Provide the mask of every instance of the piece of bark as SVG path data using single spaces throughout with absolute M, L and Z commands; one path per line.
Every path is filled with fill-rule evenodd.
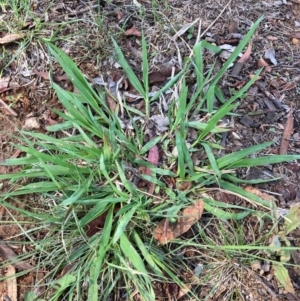
M 282 155 L 286 154 L 289 146 L 289 142 L 293 131 L 294 124 L 293 113 L 293 108 L 292 110 L 293 105 L 291 102 L 291 107 L 288 118 L 287 119 L 283 133 L 280 146 L 279 154 Z
M 259 90 L 265 94 L 265 96 L 267 96 L 269 100 L 271 100 L 277 109 L 282 109 L 283 107 L 281 102 L 273 95 L 269 92 L 265 90 L 265 88 L 261 82 L 257 82 L 255 83 L 256 85 L 259 89 Z

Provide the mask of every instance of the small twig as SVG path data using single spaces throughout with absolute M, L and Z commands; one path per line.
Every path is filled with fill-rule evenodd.
M 6 110 L 12 115 L 16 117 L 17 116 L 19 115 L 12 109 L 0 98 L 0 107 L 2 107 Z
M 205 34 L 216 22 L 222 15 L 227 8 L 231 2 L 231 0 L 228 1 L 228 2 L 217 17 L 216 18 L 203 32 L 200 36 L 201 39 Z

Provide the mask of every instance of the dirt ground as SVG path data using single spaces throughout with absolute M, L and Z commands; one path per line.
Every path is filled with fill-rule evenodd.
M 237 75 L 232 75 L 230 69 L 219 85 L 226 97 L 244 85 L 249 79 L 263 64 L 267 64 L 257 84 L 252 87 L 235 112 L 240 117 L 232 117 L 227 121 L 234 123 L 235 134 L 230 133 L 223 138 L 227 153 L 247 146 L 272 140 L 277 143 L 267 152 L 277 154 L 280 150 L 280 143 L 292 106 L 293 112 L 293 131 L 287 151 L 290 154 L 300 154 L 300 2 L 287 0 L 245 1 L 231 0 L 207 1 L 193 0 L 157 1 L 100 1 L 100 7 L 97 1 L 33 1 L 30 10 L 33 16 L 19 20 L 21 25 L 16 25 L 16 29 L 26 34 L 27 42 L 23 43 L 18 40 L 2 45 L 0 93 L 0 159 L 15 158 L 22 155 L 12 143 L 19 143 L 17 138 L 19 129 L 23 129 L 47 133 L 46 127 L 61 121 L 53 109 L 64 110 L 50 86 L 49 75 L 50 62 L 46 48 L 42 42 L 41 38 L 50 38 L 73 59 L 89 80 L 96 82 L 100 80 L 116 80 L 123 75 L 117 63 L 110 36 L 114 36 L 134 70 L 140 75 L 141 69 L 141 40 L 138 34 L 126 35 L 126 31 L 135 28 L 140 32 L 144 31 L 149 48 L 150 72 L 159 72 L 154 76 L 151 84 L 153 89 L 159 87 L 169 75 L 170 66 L 180 70 L 179 52 L 182 59 L 188 56 L 196 40 L 198 29 L 201 25 L 201 38 L 219 46 L 224 45 L 224 58 L 219 57 L 216 68 L 220 68 L 228 53 L 227 49 L 238 44 L 240 37 L 248 31 L 250 24 L 264 14 L 264 18 L 252 40 L 252 52 L 242 69 Z M 206 300 L 222 300 L 226 286 L 233 282 L 246 283 L 244 292 L 245 300 L 284 300 L 291 301 L 300 299 L 300 253 L 295 251 L 291 262 L 299 266 L 289 270 L 297 295 L 286 294 L 278 285 L 274 279 L 268 277 L 269 271 L 262 274 L 246 270 L 236 265 L 236 270 L 224 284 L 224 290 Z M 287 209 L 300 201 L 299 163 L 290 163 L 272 167 L 268 166 L 246 170 L 240 170 L 240 177 L 246 179 L 265 178 L 281 176 L 281 180 L 270 183 L 261 184 L 257 187 L 277 197 L 279 207 Z M 18 245 L 20 229 L 11 223 L 13 213 L 1 208 L 0 239 L 9 242 L 15 253 L 19 254 L 24 251 L 24 247 Z M 18 284 L 18 300 L 24 300 L 24 293 L 34 280 L 31 274 L 17 278 Z M 8 6 L 6 11 L 1 11 L 0 38 L 4 38 L 8 31 L 6 25 L 15 17 Z M 54 81 L 66 89 L 73 90 L 73 86 L 54 62 Z M 157 284 L 158 300 L 165 300 L 167 288 Z M 173 38 L 185 25 L 196 20 L 195 24 L 177 38 Z M 293 245 L 300 247 L 300 233 L 299 229 L 293 233 Z M 6 293 L 6 283 L 0 283 L 0 301 Z M 11 167 L 0 167 L 0 174 L 16 171 Z M 205 57 L 207 71 L 214 60 L 211 56 Z M 134 100 L 131 106 L 143 110 L 143 103 Z M 203 286 L 198 296 L 204 299 L 207 292 Z M 2 182 L 0 189 L 8 189 L 7 182 Z M 101 13 L 96 17 L 98 9 Z M 6 272 L 2 268 L 1 275 Z M 59 28 L 59 23 L 65 25 Z M 237 296 L 235 300 L 242 300 Z

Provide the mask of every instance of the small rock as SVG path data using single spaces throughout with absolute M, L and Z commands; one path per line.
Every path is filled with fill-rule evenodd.
M 292 39 L 292 44 L 294 45 L 298 45 L 299 43 L 299 39 L 295 38 Z

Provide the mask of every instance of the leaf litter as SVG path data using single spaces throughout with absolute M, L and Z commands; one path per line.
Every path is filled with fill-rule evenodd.
M 242 114 L 241 117 L 249 113 L 254 114 L 250 115 L 252 120 L 259 121 L 258 123 L 262 125 L 265 130 L 263 132 L 258 128 L 250 131 L 237 122 L 235 123 L 236 137 L 231 133 L 229 133 L 224 146 L 226 149 L 235 150 L 243 146 L 243 144 L 250 144 L 254 142 L 249 138 L 251 137 L 256 141 L 262 141 L 272 139 L 276 139 L 285 131 L 281 121 L 284 113 L 282 110 L 282 105 L 289 105 L 289 101 L 297 97 L 296 91 L 297 87 L 297 82 L 295 79 L 296 85 L 291 85 L 291 90 L 287 89 L 285 94 L 285 88 L 281 90 L 279 89 L 273 89 L 270 84 L 272 77 L 266 74 L 271 72 L 274 67 L 274 72 L 279 73 L 279 77 L 283 79 L 283 81 L 288 81 L 289 77 L 292 81 L 296 76 L 297 69 L 289 69 L 292 68 L 297 68 L 297 64 L 291 65 L 289 61 L 284 58 L 288 56 L 288 51 L 284 48 L 282 52 L 277 52 L 280 47 L 280 40 L 273 39 L 271 40 L 264 36 L 265 32 L 261 31 L 258 38 L 262 44 L 262 48 L 254 51 L 253 57 L 247 61 L 240 72 L 240 83 L 247 81 L 246 76 L 248 77 L 248 69 L 252 71 L 251 66 L 253 58 L 259 53 L 260 56 L 264 56 L 263 49 L 271 49 L 269 44 L 265 43 L 267 39 L 276 45 L 273 46 L 276 51 L 272 58 L 267 59 L 272 65 L 272 69 L 270 66 L 264 65 L 264 69 L 267 73 L 262 75 L 261 82 L 263 85 L 259 90 L 260 95 L 255 97 L 247 96 L 242 102 L 241 107 L 237 109 L 237 114 Z M 222 31 L 222 25 L 229 25 L 228 30 L 230 34 L 244 32 L 245 24 L 245 20 L 243 16 L 237 25 L 232 21 L 218 19 L 216 14 L 213 13 L 213 19 L 206 13 L 213 10 L 218 11 L 215 3 L 209 3 L 205 4 L 195 1 L 193 11 L 203 11 L 203 20 L 201 20 L 202 26 L 202 34 L 207 30 L 203 37 L 208 40 L 211 39 L 217 46 L 219 42 L 219 35 L 223 38 L 227 38 Z M 187 22 L 178 21 L 182 16 L 180 15 L 185 13 L 183 8 L 179 15 L 175 2 L 170 1 L 170 6 L 174 5 L 174 11 L 170 13 L 175 23 L 179 24 L 175 33 L 176 39 L 180 46 L 180 49 L 184 51 L 188 44 L 186 38 L 193 26 L 197 29 L 198 14 L 196 17 L 186 18 Z M 132 45 L 127 49 L 130 51 L 129 55 L 133 64 L 135 64 L 137 69 L 140 70 L 139 61 L 142 57 L 139 41 L 134 41 L 135 37 L 139 38 L 141 34 L 136 28 L 144 28 L 139 26 L 139 24 L 129 24 L 124 32 L 129 34 L 133 40 L 126 40 L 126 43 Z M 64 10 L 66 6 L 56 6 L 56 10 L 52 10 L 49 15 L 50 19 L 54 20 L 60 17 L 60 15 L 67 18 L 75 15 L 79 12 L 84 10 L 73 7 L 68 10 Z M 157 132 L 163 132 L 168 130 L 170 126 L 167 121 L 169 119 L 159 112 L 155 110 L 151 116 L 151 119 L 155 124 Z M 278 30 L 282 30 L 282 24 L 276 18 L 275 12 L 284 11 L 284 5 L 282 4 L 272 8 L 273 12 L 268 8 L 269 11 L 266 12 L 267 17 L 270 21 L 270 25 L 274 31 Z M 169 75 L 167 76 L 163 74 L 157 66 L 150 66 L 154 69 L 149 72 L 149 81 L 150 85 L 163 83 Z M 290 129 L 289 133 L 293 136 L 281 135 L 287 145 L 288 145 L 290 153 L 295 151 L 299 145 L 296 134 L 298 134 Z M 288 202 L 297 199 L 297 194 L 293 192 L 291 186 L 285 186 L 288 191 L 289 189 L 289 197 L 277 190 L 277 184 L 274 186 L 268 186 L 267 183 L 264 187 L 267 192 L 270 189 L 274 189 L 274 192 L 280 194 L 285 201 Z M 151 164 L 155 165 L 160 161 L 157 146 L 153 150 L 153 154 L 149 151 L 147 159 Z M 261 99 L 267 97 L 273 104 L 273 99 L 277 104 L 276 108 L 280 110 L 278 114 L 273 112 L 268 112 L 266 106 L 266 101 Z M 29 117 L 24 118 L 22 114 L 22 105 L 13 106 L 15 114 L 17 114 L 21 121 L 22 125 L 24 125 Z M 33 94 L 35 99 L 39 99 L 37 96 L 43 92 L 45 88 L 40 78 L 38 83 L 37 81 L 35 88 L 39 91 Z M 123 11 L 122 8 L 123 16 L 119 13 L 115 16 L 119 21 L 123 18 L 125 14 L 129 15 L 129 19 L 133 20 L 137 23 L 136 19 L 132 18 L 132 11 L 129 11 L 125 6 Z M 44 95 L 35 107 L 31 102 L 30 108 L 34 114 L 38 115 L 39 110 L 42 108 Z M 168 230 L 166 230 L 166 221 L 164 227 L 166 232 L 164 234 L 164 242 L 171 242 L 173 238 L 169 241 L 168 237 L 174 237 L 175 234 L 172 231 L 172 227 Z M 159 49 L 163 51 L 158 51 L 154 48 L 152 48 L 153 52 L 162 53 L 167 49 L 163 43 L 167 44 L 163 37 L 161 37 Z M 292 48 L 292 38 L 298 38 L 297 31 L 291 31 L 291 33 L 286 32 L 286 36 L 291 40 L 289 42 Z M 250 12 L 256 17 L 253 17 L 252 21 L 256 19 L 257 14 L 262 12 L 262 7 L 254 7 L 257 11 L 250 9 Z M 139 9 L 146 5 L 144 1 L 135 1 L 136 5 Z M 54 102 L 46 103 L 47 108 L 59 106 Z M 46 73 L 44 74 L 37 75 L 43 79 L 48 80 Z M 155 28 L 153 28 L 153 38 L 159 31 Z M 11 44 L 15 45 L 18 40 L 11 38 Z M 289 10 L 296 10 L 295 6 L 287 6 Z M 110 25 L 114 25 L 113 19 L 109 16 Z M 184 233 L 175 228 L 174 232 L 182 234 Z M 233 89 L 240 87 L 235 81 Z M 104 14 L 108 9 L 109 13 L 110 8 L 104 6 Z M 205 57 L 209 64 L 209 56 L 205 53 Z M 4 102 L 11 108 L 11 103 L 8 103 L 4 98 Z M 274 64 L 275 55 L 276 55 L 276 59 L 280 64 Z M 269 172 L 282 173 L 275 169 Z M 115 112 L 116 107 L 112 105 L 111 110 Z M 226 85 L 220 87 L 226 92 Z M 241 5 L 232 1 L 231 5 Z M 279 133 L 274 133 L 273 127 L 281 130 L 274 130 Z M 161 61 L 164 61 L 166 58 L 157 58 Z M 280 67 L 284 62 L 287 67 Z M 103 228 L 103 221 L 102 221 L 99 228 Z M 244 15 L 243 6 L 240 13 Z M 92 73 L 92 71 L 86 69 L 87 73 Z M 64 84 L 60 82 L 64 78 L 58 80 L 59 84 Z M 291 118 L 291 110 L 287 118 Z M 55 119 L 54 122 L 59 119 L 53 115 Z M 76 50 L 73 55 L 79 54 Z M 222 300 L 222 295 L 220 295 L 219 300 Z M 38 130 L 44 130 L 42 123 L 42 128 Z M 131 103 L 135 104 L 136 99 Z M 273 31 L 271 35 L 276 35 Z M 106 66 L 110 66 L 108 61 Z M 33 92 L 28 90 L 28 94 Z M 239 135 L 239 140 L 235 138 Z M 238 42 L 234 41 L 232 45 Z M 37 129 L 31 128 L 32 131 Z M 59 16 L 57 16 L 57 12 L 59 12 Z M 284 176 L 289 177 L 285 173 Z M 31 52 L 34 56 L 34 51 Z M 173 51 L 172 46 L 171 47 L 171 51 Z M 298 59 L 294 57 L 295 61 Z M 274 77 L 275 73 L 271 75 Z M 156 155 L 151 157 L 154 153 Z M 279 184 L 278 184 L 278 186 L 284 186 Z M 208 18 L 209 22 L 205 19 Z M 230 20 L 229 16 L 227 20 Z M 35 67 L 35 64 L 31 65 Z M 40 70 L 46 70 L 45 68 Z M 60 74 L 59 76 L 65 76 Z M 289 85 L 289 82 L 285 83 Z M 47 98 L 49 96 L 45 94 Z M 180 221 L 180 215 L 178 220 Z M 9 40 L 8 36 L 6 39 Z M 150 168 L 147 172 L 149 173 Z M 292 139 L 291 137 L 296 137 Z M 227 95 L 230 93 L 230 90 Z M 258 115 L 254 115 L 258 113 Z M 286 124 L 285 128 L 287 128 Z M 182 225 L 183 229 L 184 225 Z

